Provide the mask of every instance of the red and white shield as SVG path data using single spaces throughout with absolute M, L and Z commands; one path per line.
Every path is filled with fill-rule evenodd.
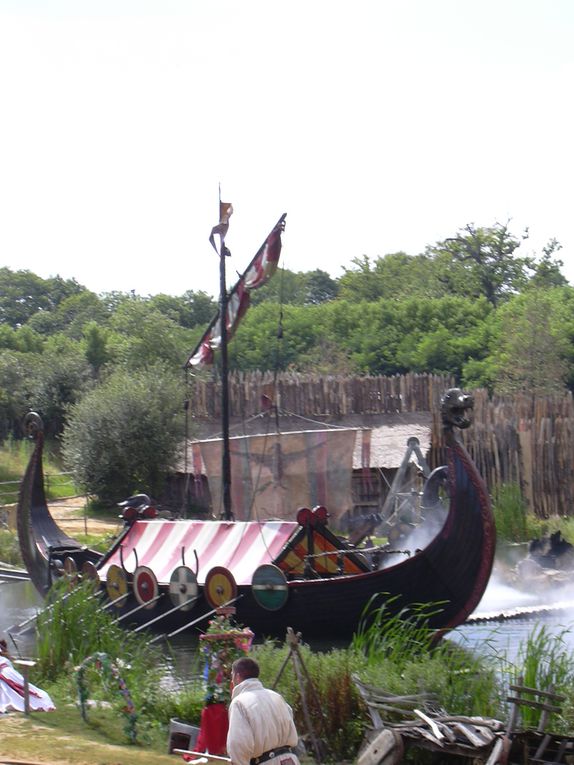
M 158 583 L 154 573 L 149 567 L 144 566 L 140 566 L 135 569 L 133 577 L 133 588 L 135 596 L 139 603 L 147 608 L 151 608 L 155 603 L 155 599 L 159 593 Z

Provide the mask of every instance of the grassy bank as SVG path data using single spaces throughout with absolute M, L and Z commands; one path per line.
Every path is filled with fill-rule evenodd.
M 148 742 L 132 745 L 128 744 L 118 729 L 116 715 L 109 710 L 94 711 L 87 722 L 83 721 L 78 710 L 70 699 L 53 695 L 58 711 L 45 713 L 38 712 L 26 717 L 21 714 L 0 715 L 0 755 L 26 762 L 49 763 L 55 765 L 166 765 L 179 761 L 173 756 L 167 756 L 167 736 L 162 741 L 158 740 L 152 744 Z
M 32 674 L 32 681 L 49 691 L 58 708 L 56 713 L 33 713 L 28 719 L 21 715 L 0 716 L 0 754 L 24 761 L 70 765 L 144 765 L 178 761 L 166 755 L 169 720 L 174 716 L 198 726 L 205 692 L 199 679 L 203 663 L 199 655 L 190 682 L 163 684 L 165 655 L 147 644 L 149 636 L 124 633 L 81 587 L 39 619 L 39 661 Z M 521 648 L 516 666 L 505 665 L 504 657 L 477 657 L 446 640 L 433 648 L 431 634 L 418 617 L 404 620 L 388 619 L 381 608 L 347 648 L 318 653 L 303 645 L 299 650 L 317 694 L 306 694 L 317 734 L 329 745 L 328 762 L 354 761 L 371 720 L 353 682 L 354 675 L 391 693 L 399 695 L 431 691 L 450 714 L 493 716 L 505 722 L 508 712 L 505 703 L 507 684 L 522 674 L 530 687 L 546 688 L 552 686 L 567 697 L 562 712 L 549 722 L 551 730 L 566 732 L 574 730 L 574 663 L 561 636 L 552 636 L 542 628 L 535 630 Z M 88 697 L 106 706 L 89 709 L 83 720 L 78 704 L 81 689 L 75 669 L 89 656 L 102 651 L 117 665 L 133 700 L 137 719 L 137 736 L 133 744 L 126 732 L 126 700 L 116 679 L 92 664 L 85 680 Z M 288 655 L 285 644 L 268 642 L 252 647 L 252 653 L 260 662 L 264 685 L 273 686 Z M 307 732 L 299 685 L 292 663 L 286 664 L 278 688 L 292 706 L 300 734 Z

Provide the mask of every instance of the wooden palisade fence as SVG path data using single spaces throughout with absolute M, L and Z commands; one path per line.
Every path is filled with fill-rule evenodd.
M 574 402 L 570 391 L 559 395 L 537 396 L 525 393 L 501 397 L 491 397 L 483 389 L 472 391 L 475 397 L 474 426 L 463 434 L 467 447 L 492 493 L 503 484 L 518 484 L 533 513 L 540 517 L 574 514 Z M 344 424 L 345 417 L 424 412 L 433 414 L 432 445 L 429 462 L 433 467 L 444 463 L 440 410 L 440 399 L 445 390 L 455 385 L 454 379 L 447 376 L 414 373 L 392 376 L 326 376 L 291 373 L 279 374 L 255 372 L 231 375 L 229 389 L 231 419 L 244 420 L 262 413 L 262 396 L 274 404 L 282 414 L 293 414 L 330 424 Z M 189 407 L 194 419 L 220 419 L 220 381 L 215 377 L 193 379 L 189 389 Z

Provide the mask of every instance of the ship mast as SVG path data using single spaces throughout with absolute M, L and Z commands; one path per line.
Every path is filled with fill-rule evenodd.
M 228 293 L 226 282 L 226 257 L 231 255 L 225 244 L 225 238 L 229 224 L 229 218 L 233 211 L 232 204 L 222 202 L 220 193 L 219 212 L 219 223 L 212 228 L 209 240 L 220 259 L 220 284 L 219 309 L 185 364 L 186 369 L 192 366 L 214 363 L 213 350 L 221 349 L 221 406 L 222 428 L 222 510 L 220 516 L 223 520 L 234 520 L 231 489 L 231 465 L 229 435 L 229 419 L 228 342 L 250 303 L 250 291 L 262 287 L 276 271 L 281 249 L 281 234 L 284 230 L 286 213 L 281 216 L 233 288 Z M 220 245 L 218 250 L 215 240 L 216 234 L 220 239 Z
M 229 395 L 228 372 L 228 354 L 227 305 L 228 299 L 226 281 L 226 257 L 230 255 L 222 236 L 220 250 L 220 322 L 221 350 L 221 381 L 222 397 L 221 401 L 222 431 L 222 496 L 223 504 L 222 519 L 227 520 L 233 520 L 233 516 L 231 500 L 231 469 L 229 435 Z

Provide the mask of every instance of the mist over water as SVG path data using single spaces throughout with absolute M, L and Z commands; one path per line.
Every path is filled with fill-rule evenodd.
M 500 568 L 496 567 L 481 601 L 468 622 L 449 634 L 449 639 L 483 653 L 495 656 L 503 654 L 512 664 L 516 660 L 520 647 L 534 630 L 544 625 L 550 635 L 561 635 L 565 646 L 574 654 L 574 583 L 564 585 L 525 589 L 513 586 L 506 581 Z

